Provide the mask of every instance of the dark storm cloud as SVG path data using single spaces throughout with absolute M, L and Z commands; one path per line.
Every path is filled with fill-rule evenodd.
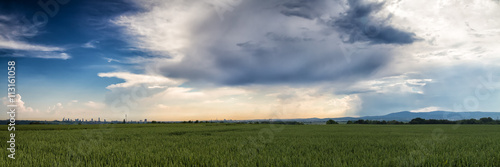
M 167 77 L 187 79 L 190 83 L 200 81 L 228 85 L 267 84 L 303 84 L 327 81 L 342 82 L 353 82 L 368 78 L 392 60 L 391 48 L 382 48 L 376 45 L 369 44 L 361 50 L 357 50 L 354 55 L 344 52 L 345 48 L 341 43 L 346 43 L 338 36 L 361 34 L 365 36 L 359 40 L 375 43 L 411 43 L 414 39 L 411 33 L 400 31 L 387 25 L 382 27 L 374 37 L 363 34 L 361 19 L 365 17 L 371 19 L 370 15 L 383 7 L 383 4 L 362 3 L 355 1 L 349 1 L 350 6 L 347 11 L 343 10 L 339 3 L 325 0 L 303 1 L 294 1 L 272 0 L 270 1 L 243 1 L 235 9 L 225 15 L 222 21 L 216 17 L 211 18 L 200 24 L 193 36 L 197 36 L 195 44 L 190 47 L 180 62 L 166 63 L 161 68 L 161 73 Z M 353 45 L 354 40 L 344 45 Z M 337 18 L 332 21 L 323 19 Z M 338 13 L 347 13 L 339 17 Z
M 297 37 L 293 37 L 276 33 L 272 32 L 270 32 L 266 34 L 266 37 L 271 40 L 276 41 L 281 41 L 294 42 L 311 41 L 315 39 L 311 38 L 303 37 L 301 38 Z M 240 46 L 240 44 L 237 45 Z
M 374 44 L 410 44 L 417 40 L 417 38 L 414 33 L 403 31 L 387 25 L 386 21 L 390 19 L 390 15 L 387 20 L 377 20 L 372 15 L 376 13 L 384 7 L 384 3 L 375 3 L 353 0 L 348 0 L 349 5 L 347 10 L 338 18 L 326 21 L 326 24 L 335 28 L 339 31 L 345 33 L 341 35 L 344 41 L 351 43 L 358 42 L 370 42 Z
M 390 58 L 388 53 L 384 51 L 372 50 L 368 50 L 353 57 L 349 63 L 340 51 L 340 47 L 321 42 L 303 40 L 299 43 L 290 43 L 291 39 L 283 41 L 274 41 L 275 44 L 279 42 L 280 46 L 271 47 L 264 44 L 250 42 L 240 43 L 236 44 L 241 48 L 241 52 L 229 52 L 220 48 L 212 50 L 213 58 L 213 64 L 208 68 L 190 63 L 201 63 L 196 60 L 187 60 L 180 64 L 175 66 L 165 67 L 164 70 L 169 72 L 169 77 L 176 77 L 187 76 L 195 80 L 200 79 L 227 85 L 268 84 L 278 84 L 282 83 L 293 84 L 300 84 L 325 81 L 349 82 L 368 77 L 386 64 Z M 216 71 L 208 70 L 215 67 Z M 322 48 L 328 48 L 330 49 L 320 50 Z M 187 65 L 190 69 L 186 69 Z
M 299 17 L 312 20 L 318 17 L 324 9 L 325 6 L 327 1 L 321 0 L 297 0 L 299 1 L 286 2 L 282 4 L 283 10 L 281 10 L 282 15 Z
M 390 16 L 384 20 L 378 20 L 372 16 L 384 8 L 384 3 L 370 2 L 358 0 L 349 0 L 347 4 L 346 9 L 342 11 L 338 11 L 341 15 L 330 20 L 324 20 L 319 17 L 326 11 L 327 1 L 317 0 L 313 0 L 309 1 L 305 0 L 300 0 L 302 1 L 287 2 L 282 5 L 285 8 L 281 11 L 282 15 L 299 17 L 312 20 L 316 19 L 334 28 L 342 34 L 340 34 L 344 41 L 349 43 L 360 42 L 370 42 L 374 44 L 410 44 L 417 40 L 415 34 L 411 32 L 407 32 L 393 27 L 386 23 L 390 20 Z

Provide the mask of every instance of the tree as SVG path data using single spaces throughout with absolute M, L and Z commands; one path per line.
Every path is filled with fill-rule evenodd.
M 199 120 L 197 120 L 193 123 L 199 123 Z
M 123 120 L 123 124 L 127 123 L 126 122 L 124 118 Z
M 425 123 L 425 119 L 423 119 L 419 117 L 414 119 L 413 119 L 408 123 L 413 124 L 424 124 Z
M 337 122 L 331 119 L 327 121 L 326 124 L 339 124 Z
M 352 124 L 354 123 L 350 120 L 346 123 L 348 124 Z
M 404 124 L 404 123 L 399 121 L 393 120 L 392 121 L 388 121 L 387 124 Z
M 485 116 L 484 118 L 480 118 L 480 121 L 483 123 L 493 123 L 494 121 L 491 117 L 487 117 L 487 119 Z
M 368 123 L 364 121 L 366 120 L 360 119 L 356 121 L 355 120 L 354 124 L 366 124 Z

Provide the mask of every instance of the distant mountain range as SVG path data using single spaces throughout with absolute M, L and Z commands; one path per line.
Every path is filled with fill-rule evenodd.
M 373 116 L 351 117 L 329 118 L 317 118 L 295 119 L 286 119 L 286 121 L 310 122 L 322 122 L 331 119 L 337 121 L 360 120 L 358 119 L 369 120 L 384 120 L 388 121 L 390 120 L 405 121 L 409 121 L 415 118 L 419 117 L 425 119 L 444 119 L 451 120 L 474 119 L 479 119 L 485 117 L 490 117 L 496 120 L 500 118 L 500 112 L 454 112 L 444 111 L 422 112 L 415 112 L 403 111 L 401 112 L 391 113 L 386 115 L 378 116 Z

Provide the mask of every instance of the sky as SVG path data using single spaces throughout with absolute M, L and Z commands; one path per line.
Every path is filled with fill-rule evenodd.
M 206 1 L 184 0 L 41 0 L 8 0 L 0 2 L 0 63 L 6 66 L 0 70 L 1 76 L 7 78 L 7 61 L 16 60 L 17 119 L 42 120 L 60 120 L 70 118 L 122 120 L 126 114 L 129 120 L 148 120 L 171 121 L 191 120 L 321 118 L 380 115 L 402 111 L 420 112 L 441 111 L 480 111 L 499 112 L 500 102 L 500 2 L 496 0 L 453 1 L 449 0 L 390 0 L 386 1 L 356 0 L 212 0 Z M 0 109 L 7 110 L 7 80 L 0 92 L 4 104 Z M 8 119 L 8 114 L 1 114 L 0 119 Z

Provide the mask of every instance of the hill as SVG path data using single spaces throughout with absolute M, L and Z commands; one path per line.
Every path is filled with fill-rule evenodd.
M 451 120 L 474 119 L 479 119 L 485 117 L 490 117 L 494 119 L 500 118 L 500 112 L 482 112 L 478 111 L 474 112 L 456 112 L 444 111 L 422 112 L 418 112 L 400 111 L 402 112 L 391 113 L 386 115 L 378 116 L 373 116 L 351 117 L 327 118 L 317 118 L 295 119 L 287 119 L 287 121 L 311 122 L 323 122 L 332 119 L 336 121 L 340 121 L 357 120 L 361 119 L 366 120 L 384 120 L 388 121 L 390 120 L 405 121 L 409 121 L 415 118 L 419 117 L 425 119 L 444 119 Z

